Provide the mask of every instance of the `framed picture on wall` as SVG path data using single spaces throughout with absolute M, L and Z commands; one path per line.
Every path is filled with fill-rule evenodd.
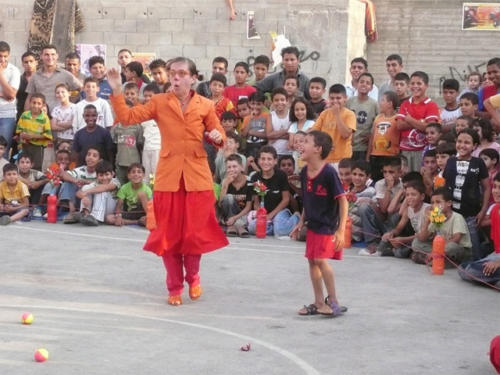
M 500 31 L 500 3 L 467 3 L 463 3 L 463 9 L 462 30 L 490 30 Z

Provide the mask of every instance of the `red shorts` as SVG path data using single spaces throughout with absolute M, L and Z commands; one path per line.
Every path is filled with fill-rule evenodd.
M 224 233 L 218 224 L 215 214 L 215 197 L 213 191 L 204 191 L 186 192 L 182 176 L 178 192 L 161 192 L 155 191 L 153 199 L 156 224 L 156 229 L 152 230 L 143 249 L 161 256 L 168 252 L 173 252 L 185 255 L 198 255 L 218 249 L 228 245 L 228 241 Z
M 335 251 L 335 236 L 327 234 L 319 234 L 312 231 L 308 229 L 306 236 L 306 248 L 305 257 L 308 259 L 332 259 L 341 260 L 343 256 L 343 249 L 338 250 L 340 251 Z

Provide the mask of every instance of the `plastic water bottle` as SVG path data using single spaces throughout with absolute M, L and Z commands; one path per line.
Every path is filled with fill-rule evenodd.
M 47 222 L 50 223 L 56 223 L 57 221 L 57 196 L 53 194 L 48 196 L 47 201 Z
M 262 206 L 257 211 L 256 233 L 256 238 L 264 238 L 266 237 L 267 225 L 267 213 L 266 209 Z

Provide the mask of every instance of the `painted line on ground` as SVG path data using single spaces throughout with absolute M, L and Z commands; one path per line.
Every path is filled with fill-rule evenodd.
M 320 375 L 319 371 L 304 360 L 287 350 L 266 341 L 225 329 L 218 328 L 196 323 L 164 318 L 144 316 L 144 315 L 119 312 L 99 311 L 101 310 L 63 307 L 53 307 L 34 305 L 9 305 L 1 304 L 0 307 L 4 308 L 21 309 L 39 309 L 86 313 L 101 314 L 106 314 L 125 317 L 157 321 L 173 324 L 183 325 L 189 327 L 207 330 L 224 335 L 234 337 L 250 343 L 260 345 L 286 358 L 297 365 L 299 367 L 308 375 Z

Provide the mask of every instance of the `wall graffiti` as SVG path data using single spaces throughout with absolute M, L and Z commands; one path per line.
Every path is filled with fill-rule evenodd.
M 465 69 L 459 70 L 457 67 L 451 66 L 448 67 L 449 71 L 449 75 L 441 76 L 439 80 L 440 83 L 439 88 L 439 93 L 442 94 L 442 84 L 446 79 L 451 78 L 458 80 L 460 82 L 466 82 L 469 74 L 473 72 L 481 72 L 481 68 L 486 66 L 486 62 L 482 62 L 474 65 L 468 64 Z
M 310 60 L 315 61 L 319 60 L 321 56 L 320 52 L 315 50 L 309 53 L 308 54 L 306 50 L 300 50 L 299 53 L 299 60 L 300 62 L 304 62 Z M 247 64 L 251 67 L 253 67 L 255 60 L 255 56 L 252 55 L 248 56 L 246 60 Z M 270 69 L 268 73 L 275 73 L 277 70 L 277 68 L 272 68 L 274 69 Z M 249 75 L 249 76 L 253 75 L 252 71 Z

